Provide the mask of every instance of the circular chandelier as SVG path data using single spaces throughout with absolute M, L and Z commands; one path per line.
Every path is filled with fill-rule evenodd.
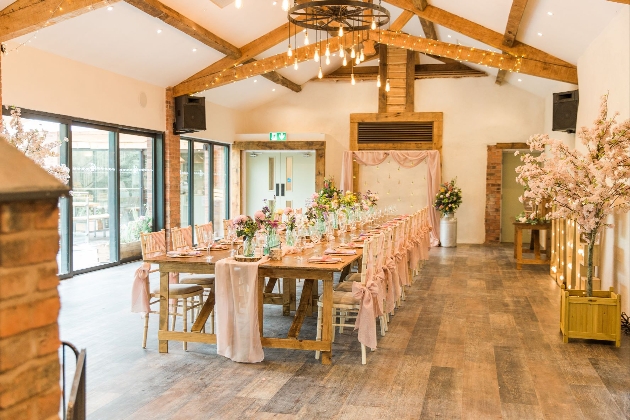
M 288 21 L 303 28 L 330 32 L 337 31 L 340 37 L 346 32 L 380 28 L 390 21 L 390 13 L 382 6 L 370 2 L 357 0 L 314 0 L 294 5 L 288 12 Z
M 343 37 L 345 33 L 352 34 L 352 39 L 349 54 L 345 53 L 346 45 L 342 44 L 338 54 L 343 60 L 342 65 L 346 66 L 348 61 L 345 55 L 349 55 L 352 68 L 351 83 L 355 85 L 354 72 L 354 66 L 365 60 L 365 55 L 360 34 L 355 38 L 355 32 L 379 29 L 390 22 L 390 12 L 382 6 L 380 0 L 378 5 L 370 1 L 356 0 L 313 0 L 300 3 L 294 0 L 293 7 L 287 10 L 288 21 L 294 25 L 294 34 L 295 48 L 291 44 L 291 24 L 289 28 L 289 42 L 287 55 L 290 59 L 294 54 L 297 42 L 297 27 L 304 27 L 304 45 L 309 45 L 308 29 L 315 30 L 315 42 L 316 48 L 313 57 L 314 61 L 319 63 L 319 71 L 317 77 L 321 79 L 323 75 L 321 62 L 325 60 L 326 66 L 331 63 L 330 59 L 329 36 L 336 36 Z M 298 69 L 298 60 L 296 55 L 293 68 Z M 325 51 L 321 48 L 325 33 Z M 380 86 L 380 74 L 377 78 L 377 86 Z

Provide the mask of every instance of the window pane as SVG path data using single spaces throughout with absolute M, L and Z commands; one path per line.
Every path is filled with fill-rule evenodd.
M 69 253 L 68 248 L 69 246 L 67 229 L 62 229 L 65 225 L 65 221 L 67 217 L 67 198 L 61 198 L 59 202 L 59 209 L 60 221 L 59 225 L 60 245 L 57 257 L 58 269 L 59 274 L 67 274 L 69 271 Z M 54 122 L 43 121 L 35 119 L 22 117 L 21 122 L 25 131 L 37 130 L 45 133 L 46 138 L 46 142 L 64 141 L 66 135 L 62 136 L 61 124 Z M 61 157 L 61 147 L 58 146 L 53 149 L 54 155 L 45 159 L 46 165 L 59 165 L 60 163 L 67 164 L 67 156 Z M 11 128 L 10 124 L 11 120 L 11 116 L 2 116 L 2 120 L 4 127 L 8 130 L 10 134 L 14 134 L 15 130 Z
M 194 225 L 204 224 L 210 221 L 210 202 L 209 198 L 210 184 L 209 168 L 211 148 L 212 146 L 206 143 L 194 142 L 193 159 L 193 177 L 194 181 L 193 185 L 194 191 Z
M 73 270 L 79 270 L 96 266 L 105 263 L 116 262 L 117 257 L 116 253 L 115 230 L 110 230 L 110 217 L 115 208 L 115 156 L 110 147 L 115 133 L 97 129 L 76 126 L 72 126 L 72 179 L 73 201 L 72 205 L 73 217 Z
M 189 156 L 188 151 L 189 141 L 184 140 L 180 140 L 180 210 L 181 226 L 185 226 L 189 225 L 189 208 L 190 202 L 188 194 L 189 176 Z
M 152 232 L 153 172 L 152 164 L 153 148 L 153 138 L 138 135 L 120 134 L 119 138 L 120 158 L 120 234 L 121 241 L 120 258 L 124 259 L 141 256 L 140 239 L 140 233 Z
M 223 226 L 223 220 L 228 217 L 227 207 L 229 201 L 227 196 L 228 165 L 228 147 L 224 146 L 216 145 L 214 147 L 214 163 L 213 167 L 214 171 L 213 177 L 214 187 L 213 201 L 214 211 L 214 218 L 213 222 L 216 236 L 224 237 Z

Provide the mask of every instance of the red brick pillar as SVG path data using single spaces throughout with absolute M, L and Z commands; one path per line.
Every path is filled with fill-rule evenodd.
M 171 243 L 169 231 L 170 227 L 179 227 L 181 218 L 180 207 L 180 136 L 173 133 L 173 129 L 175 120 L 175 106 L 172 88 L 166 88 L 166 102 L 165 106 L 166 118 L 165 141 L 165 199 L 166 203 L 165 212 L 165 227 L 167 230 L 167 248 L 171 249 Z
M 502 177 L 502 150 L 494 146 L 487 146 L 486 193 L 485 222 L 485 244 L 496 244 L 500 243 L 501 227 L 501 199 Z
M 0 202 L 0 419 L 44 419 L 57 417 L 60 405 L 60 366 L 58 352 L 60 344 L 57 319 L 60 307 L 56 257 L 59 246 L 57 197 L 33 201 Z

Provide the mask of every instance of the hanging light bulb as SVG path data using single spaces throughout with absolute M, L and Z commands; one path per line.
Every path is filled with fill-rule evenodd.
M 242 0 L 236 0 L 235 2 L 235 6 L 238 10 L 239 9 L 242 7 Z
M 340 25 L 339 30 L 339 35 L 340 37 L 344 35 L 343 26 Z
M 292 57 L 293 53 L 292 51 L 291 44 L 289 44 L 287 54 L 288 57 Z
M 355 64 L 358 65 L 359 65 L 361 61 L 360 60 L 360 56 L 357 55 L 355 60 Z
M 377 87 L 380 88 L 381 86 L 381 82 L 380 75 L 377 75 Z
M 320 57 L 318 49 L 316 49 L 314 55 L 314 60 L 315 62 L 319 62 Z
M 282 10 L 286 12 L 287 10 L 288 12 L 289 6 L 289 1 L 287 0 L 283 0 L 282 3 Z
M 328 57 L 330 56 L 330 51 L 329 44 L 326 45 L 325 56 Z
M 356 57 L 356 53 L 355 51 L 354 46 L 353 44 L 351 51 L 351 58 L 355 58 Z
M 390 90 L 390 84 L 389 79 L 386 79 L 386 84 L 385 88 L 386 92 L 389 92 Z
M 325 59 L 326 65 L 330 65 L 330 57 L 326 57 L 326 61 Z
M 345 66 L 347 65 L 347 60 L 345 56 L 344 55 L 342 65 Z
M 298 70 L 298 60 L 296 56 L 294 63 L 294 69 L 297 70 Z
M 304 45 L 309 45 L 308 33 L 305 29 L 305 32 Z
M 374 19 L 371 24 L 371 29 L 374 30 L 376 29 L 376 22 Z
M 318 78 L 321 79 L 322 79 L 323 75 L 322 71 L 321 66 L 320 66 L 318 74 Z
M 360 53 L 360 59 L 361 61 L 365 61 L 365 57 L 363 48 L 361 48 Z
M 345 56 L 345 50 L 343 46 L 342 45 L 339 51 L 339 56 L 342 58 L 346 57 Z
M 356 81 L 355 83 L 355 78 L 353 73 L 351 76 L 351 84 L 354 85 L 355 85 Z

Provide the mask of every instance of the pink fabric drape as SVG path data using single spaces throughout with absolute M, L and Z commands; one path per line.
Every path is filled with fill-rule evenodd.
M 217 354 L 227 357 L 237 362 L 252 363 L 261 362 L 264 358 L 258 320 L 258 294 L 257 289 L 259 264 L 266 262 L 268 258 L 252 263 L 237 262 L 232 258 L 226 258 L 217 262 L 215 268 L 215 290 L 216 304 L 215 309 L 217 325 L 216 331 L 217 341 Z
M 352 287 L 353 296 L 361 302 L 359 312 L 356 319 L 355 326 L 355 330 L 358 330 L 358 340 L 364 345 L 372 349 L 376 349 L 377 344 L 376 331 L 376 310 L 375 303 L 378 299 L 378 286 L 374 279 L 373 274 L 370 274 L 364 286 L 361 282 L 353 282 Z
M 383 162 L 390 156 L 399 164 L 403 167 L 407 168 L 411 168 L 416 166 L 426 159 L 427 161 L 427 195 L 429 206 L 429 217 L 431 225 L 430 242 L 433 247 L 439 245 L 439 215 L 432 205 L 434 198 L 438 191 L 441 180 L 441 168 L 439 152 L 434 150 L 426 151 L 415 151 L 411 150 L 403 151 L 393 151 L 345 151 L 342 160 L 342 174 L 340 184 L 341 190 L 352 190 L 353 186 L 352 178 L 353 162 L 353 158 L 359 164 L 371 166 L 377 165 Z
M 144 263 L 136 270 L 132 287 L 132 312 L 141 313 L 150 313 L 150 299 L 149 280 L 148 278 L 151 267 L 151 263 Z M 178 283 L 178 273 L 169 273 L 169 284 L 174 284 Z M 171 305 L 175 303 L 174 298 L 169 301 Z

